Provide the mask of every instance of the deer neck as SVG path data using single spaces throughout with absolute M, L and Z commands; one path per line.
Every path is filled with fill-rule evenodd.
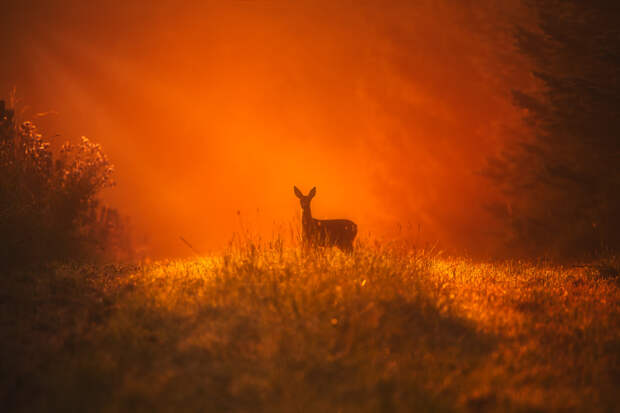
M 313 220 L 310 207 L 307 208 L 303 210 L 302 219 L 302 224 L 304 228 L 308 227 L 312 224 Z

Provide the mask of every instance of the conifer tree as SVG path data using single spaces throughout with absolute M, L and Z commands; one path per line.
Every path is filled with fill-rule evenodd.
M 510 229 L 509 239 L 512 245 L 530 253 L 579 254 L 620 247 L 620 7 L 612 0 L 544 0 L 529 2 L 538 18 L 535 28 L 518 28 L 515 33 L 518 49 L 530 59 L 540 86 L 536 92 L 513 90 L 515 104 L 526 111 L 525 119 L 530 132 L 526 138 L 506 149 L 502 155 L 489 160 L 485 173 L 501 190 L 507 201 L 502 211 L 502 217 Z

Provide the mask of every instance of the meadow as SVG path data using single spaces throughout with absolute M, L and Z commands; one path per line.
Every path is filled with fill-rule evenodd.
M 373 245 L 358 246 L 350 256 L 335 250 L 308 252 L 276 242 L 266 245 L 233 245 L 219 255 L 128 265 L 63 264 L 14 271 L 0 278 L 0 347 L 3 355 L 0 368 L 0 395 L 5 411 L 100 411 L 315 412 L 536 411 L 618 411 L 620 380 L 620 284 L 617 259 L 609 258 L 606 266 L 562 266 L 544 262 L 518 261 L 480 262 L 465 258 L 454 258 L 430 251 Z

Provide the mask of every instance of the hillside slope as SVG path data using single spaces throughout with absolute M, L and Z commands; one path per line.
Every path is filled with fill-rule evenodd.
M 427 254 L 360 248 L 350 257 L 335 251 L 312 255 L 277 245 L 265 248 L 250 246 L 211 257 L 129 266 L 58 266 L 42 271 L 20 271 L 0 278 L 1 368 L 0 395 L 5 411 L 254 411 L 285 412 L 500 411 L 563 410 L 612 411 L 618 407 L 620 378 L 620 282 L 590 268 L 561 268 L 523 262 L 479 263 Z

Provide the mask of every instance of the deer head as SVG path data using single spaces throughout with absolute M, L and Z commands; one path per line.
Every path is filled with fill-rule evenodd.
M 294 187 L 294 192 L 295 194 L 300 200 L 301 207 L 303 211 L 306 211 L 310 209 L 310 204 L 312 199 L 316 194 L 316 187 L 312 188 L 307 196 L 304 196 L 302 192 L 295 186 Z

